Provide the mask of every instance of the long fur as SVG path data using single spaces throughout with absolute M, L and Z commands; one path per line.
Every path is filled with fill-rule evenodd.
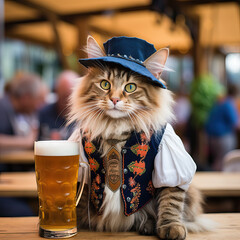
M 86 131 L 91 133 L 91 139 L 94 139 L 100 136 L 107 139 L 114 133 L 119 136 L 126 131 L 131 131 L 135 127 L 137 131 L 143 130 L 148 137 L 150 136 L 150 131 L 152 130 L 156 132 L 161 129 L 163 125 L 174 120 L 173 110 L 172 109 L 174 102 L 172 94 L 169 90 L 160 88 L 156 88 L 155 86 L 149 86 L 148 90 L 149 94 L 153 95 L 154 102 L 154 106 L 149 110 L 147 115 L 145 109 L 139 109 L 133 114 L 137 114 L 137 116 L 133 115 L 132 119 L 126 118 L 122 119 L 114 119 L 107 117 L 103 113 L 99 107 L 95 105 L 95 110 L 91 111 L 93 109 L 93 105 L 89 105 L 89 92 L 90 90 L 88 84 L 92 81 L 94 70 L 90 71 L 90 73 L 82 78 L 78 87 L 74 91 L 71 97 L 70 104 L 71 105 L 70 122 L 79 122 L 79 128 L 82 132 L 86 132 Z M 131 121 L 132 126 L 128 125 Z M 142 116 L 144 113 L 144 117 Z
M 75 89 L 70 100 L 71 111 L 69 115 L 69 123 L 73 122 L 77 123 L 77 129 L 70 140 L 81 140 L 82 136 L 87 136 L 91 140 L 101 138 L 101 147 L 102 157 L 104 157 L 111 146 L 108 141 L 112 139 L 118 140 L 115 147 L 120 151 L 132 131 L 138 132 L 143 131 L 149 139 L 152 132 L 158 132 L 165 124 L 174 120 L 173 107 L 174 103 L 172 93 L 168 90 L 149 84 L 149 80 L 128 69 L 115 65 L 104 65 L 97 61 L 95 66 L 89 67 L 88 74 L 80 79 L 79 84 Z M 121 198 L 120 190 L 113 192 L 105 185 L 104 193 L 105 197 L 101 209 L 103 215 L 97 215 L 94 209 L 90 207 L 91 225 L 92 229 L 98 231 L 122 231 L 135 230 L 142 234 L 156 234 L 163 239 L 185 239 L 187 230 L 196 232 L 200 231 L 209 230 L 200 217 L 202 210 L 202 198 L 199 192 L 194 187 L 190 186 L 189 190 L 186 192 L 178 188 L 169 188 L 157 189 L 156 197 L 140 210 L 133 214 L 127 217 L 123 213 L 123 204 Z M 156 76 L 160 78 L 161 72 L 163 71 L 168 51 L 165 49 L 156 53 L 145 62 L 147 68 Z M 78 214 L 80 227 L 88 227 L 87 208 L 87 192 L 85 191 L 78 208 Z M 90 36 L 87 48 L 89 57 L 99 57 L 104 55 L 104 53 L 94 40 Z M 129 83 L 133 83 L 138 87 L 134 93 L 125 93 L 124 88 Z M 105 90 L 100 87 L 102 80 L 107 80 L 111 87 L 109 90 Z M 116 98 L 120 100 L 113 106 L 112 98 Z

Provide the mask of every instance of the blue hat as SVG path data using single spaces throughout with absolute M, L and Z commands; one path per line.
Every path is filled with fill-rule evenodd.
M 144 61 L 154 53 L 157 51 L 154 46 L 146 41 L 138 38 L 122 37 L 113 37 L 103 44 L 107 56 L 95 58 L 79 59 L 79 62 L 86 67 L 92 66 L 96 65 L 96 62 L 105 63 L 105 64 L 110 63 L 114 63 L 118 64 L 148 78 L 150 81 L 149 83 L 156 85 L 163 88 L 167 87 L 155 77 L 143 64 Z

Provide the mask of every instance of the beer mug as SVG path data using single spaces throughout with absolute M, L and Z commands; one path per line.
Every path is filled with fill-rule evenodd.
M 85 182 L 85 174 L 82 174 L 82 178 L 77 193 L 77 187 L 79 163 L 79 143 L 77 142 L 55 140 L 49 141 L 37 141 L 34 146 L 35 168 L 39 201 L 39 234 L 41 237 L 52 238 L 65 238 L 73 236 L 77 234 L 77 224 L 76 207 L 81 197 Z

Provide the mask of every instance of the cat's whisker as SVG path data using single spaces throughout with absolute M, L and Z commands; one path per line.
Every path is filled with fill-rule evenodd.
M 82 104 L 81 108 L 85 108 L 91 106 L 96 106 L 97 104 L 97 100 L 96 103 L 91 102 L 91 104 L 87 103 Z
M 81 107 L 80 106 L 79 111 L 86 109 L 88 109 L 99 108 L 96 104 L 91 106 Z
M 135 109 L 139 112 L 145 113 L 149 115 L 151 115 L 151 113 L 150 112 L 146 110 L 141 108 L 140 108 Z
M 139 115 L 134 112 L 132 112 L 133 115 L 138 119 L 140 119 L 138 120 L 142 123 L 141 126 L 142 130 L 144 131 L 148 138 L 149 134 L 149 129 L 146 124 L 139 116 L 137 116 Z
M 131 122 L 132 128 L 133 126 L 133 131 L 136 137 L 138 144 L 140 144 L 138 139 L 137 136 L 137 130 L 134 123 L 132 119 L 132 117 L 130 113 L 128 113 L 129 118 Z
M 99 120 L 99 119 L 103 113 L 105 111 L 101 109 L 100 109 L 87 120 L 84 125 L 85 125 L 87 129 L 89 125 L 90 124 L 94 126 L 96 126 Z M 93 139 L 99 135 L 99 130 L 101 133 L 101 130 L 99 129 L 95 129 L 95 131 L 90 133 L 92 134 L 90 135 L 92 139 Z M 96 113 L 97 115 L 95 118 Z
M 69 118 L 73 120 L 70 121 L 74 121 L 73 119 L 77 118 L 75 119 L 77 119 L 84 114 L 85 114 L 92 109 L 94 109 L 99 108 L 95 105 L 97 104 L 90 104 L 87 106 L 83 106 L 73 111 L 71 111 L 73 112 L 69 114 Z M 82 111 L 85 109 L 87 109 L 87 111 Z
M 79 112 L 77 116 L 79 120 L 82 120 L 83 122 L 83 120 L 88 118 L 91 114 L 93 112 L 95 112 L 99 110 L 99 108 L 97 107 L 90 109 L 87 111 L 81 113 Z
M 131 122 L 132 128 L 133 126 L 134 131 L 136 131 L 135 125 L 132 119 L 131 114 L 132 113 L 127 113 Z
M 95 121 L 96 123 L 104 112 L 104 110 L 101 110 L 98 114 L 95 119 Z
M 138 126 L 140 130 L 141 129 L 145 127 L 142 126 L 142 122 L 138 120 L 140 119 L 138 118 L 137 118 L 136 114 L 133 113 L 135 112 L 130 112 L 132 113 L 130 114 L 135 123 L 135 126 Z M 135 128 L 136 130 L 136 127 Z
M 146 120 L 151 121 L 151 119 L 149 118 L 151 115 L 151 114 L 147 112 L 135 111 L 135 113 L 139 115 L 145 119 Z M 148 117 L 147 115 L 148 113 Z
M 96 118 L 95 119 L 94 122 L 98 121 L 97 120 L 98 114 L 96 117 L 95 116 L 97 114 L 101 113 L 102 112 L 104 111 L 102 109 L 98 109 L 96 112 L 96 113 L 93 114 L 93 116 L 91 116 L 93 120 L 94 117 Z
M 94 120 L 94 116 L 98 113 L 99 113 L 99 110 L 101 112 L 103 110 L 99 109 L 96 111 L 95 112 L 92 116 L 92 114 L 88 114 L 87 118 L 88 118 L 86 122 L 88 126 L 88 124 L 92 121 L 93 118 Z M 96 122 L 96 119 L 95 120 Z
M 139 114 L 136 114 L 135 112 L 136 117 L 138 118 L 141 123 L 141 125 L 147 126 L 150 124 L 146 123 L 149 121 L 148 120 L 146 117 Z
M 141 115 L 145 119 L 149 121 L 151 120 L 146 116 L 143 114 L 148 114 L 150 117 L 151 115 L 148 111 L 138 108 L 129 107 L 129 111 L 130 110 L 136 114 Z
M 139 125 L 141 125 L 142 128 L 145 128 L 145 123 L 137 114 L 133 112 L 134 113 L 132 113 L 136 120 L 141 123 L 139 124 L 138 122 L 138 126 Z
M 150 110 L 152 109 L 146 106 L 133 106 L 135 107 L 131 106 L 125 106 L 127 107 L 131 110 L 135 111 L 140 110 L 140 111 L 144 111 L 150 114 L 148 111 L 146 111 L 149 110 Z M 145 109 L 146 109 L 148 109 L 146 110 Z
M 81 106 L 80 109 L 83 109 L 91 107 L 97 106 L 97 101 L 96 104 L 84 104 L 84 106 Z
M 87 115 L 92 111 L 99 109 L 98 107 L 91 107 L 91 108 L 81 111 L 79 111 L 79 116 L 82 115 L 80 116 L 84 115 Z
M 82 111 L 84 112 L 79 111 L 80 115 L 87 115 L 92 111 L 99 109 L 99 107 L 93 107 L 89 109 L 86 111 Z
M 145 113 L 149 114 L 150 117 L 150 113 L 146 111 L 145 112 L 141 112 L 142 110 L 139 111 L 138 109 L 134 109 L 133 107 L 131 108 L 127 109 L 130 110 L 131 110 L 132 113 L 139 115 L 141 115 L 141 117 L 142 117 L 149 122 L 151 120 L 146 116 L 143 114 Z

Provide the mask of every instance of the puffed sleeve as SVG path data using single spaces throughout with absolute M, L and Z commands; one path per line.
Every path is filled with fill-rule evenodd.
M 152 175 L 153 184 L 155 188 L 166 187 L 178 187 L 186 191 L 188 188 L 191 182 L 196 170 L 196 165 L 191 156 L 187 153 L 181 140 L 175 133 L 171 125 L 167 124 L 162 140 L 159 146 L 158 152 L 155 158 L 154 165 L 154 169 Z

